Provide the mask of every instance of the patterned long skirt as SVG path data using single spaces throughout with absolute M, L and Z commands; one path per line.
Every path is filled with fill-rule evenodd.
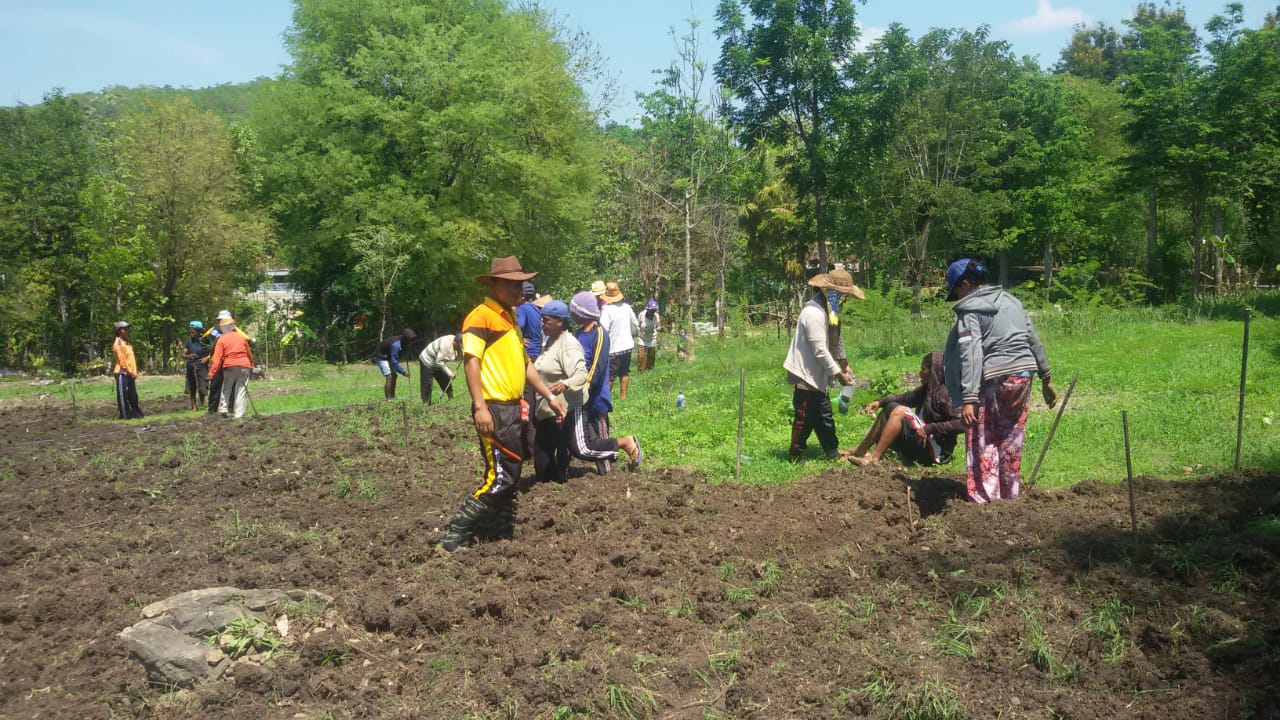
M 983 381 L 980 387 L 976 425 L 966 430 L 966 487 L 968 498 L 975 503 L 986 503 L 999 499 L 1016 499 L 1019 495 L 1022 456 L 1031 384 L 1030 377 L 1006 376 Z

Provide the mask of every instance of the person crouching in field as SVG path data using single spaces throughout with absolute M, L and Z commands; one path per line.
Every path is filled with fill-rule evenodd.
M 215 345 L 209 369 L 210 375 L 222 373 L 220 413 L 223 417 L 243 418 L 247 403 L 247 387 L 253 367 L 253 359 L 248 336 L 239 330 L 233 318 L 228 316 L 219 321 L 218 326 L 220 333 Z
M 563 399 L 554 397 L 542 380 L 525 351 L 513 308 L 522 301 L 522 283 L 538 275 L 524 270 L 515 255 L 492 260 L 490 272 L 475 278 L 487 286 L 489 296 L 464 319 L 462 330 L 464 372 L 472 402 L 472 417 L 480 440 L 484 469 L 481 485 L 462 503 L 436 547 L 438 553 L 446 555 L 473 544 L 481 533 L 502 538 L 513 538 L 516 509 L 516 494 L 524 458 L 523 424 L 528 422 L 528 409 L 521 403 L 527 381 L 539 395 L 547 400 L 556 418 L 563 419 L 567 411 Z
M 457 361 L 460 355 L 461 345 L 461 333 L 455 333 L 437 338 L 427 345 L 419 355 L 420 369 L 420 395 L 422 403 L 432 404 L 433 382 L 437 384 L 451 401 L 453 397 L 453 386 L 454 372 L 448 367 L 448 363 Z
M 969 500 L 980 504 L 999 499 L 1016 499 L 1020 492 L 1021 465 L 1032 373 L 1040 375 L 1044 401 L 1052 408 L 1057 402 L 1047 355 L 1030 320 L 1019 301 L 998 285 L 985 285 L 986 271 L 982 264 L 969 258 L 952 262 L 945 275 L 949 290 L 948 301 L 955 301 L 956 324 L 949 333 L 944 352 L 944 380 L 953 401 L 962 404 L 961 415 L 966 428 L 966 489 Z
M 845 385 L 852 384 L 853 378 L 847 362 L 839 322 L 840 307 L 849 295 L 865 300 L 864 292 L 853 283 L 851 275 L 842 268 L 812 277 L 808 282 L 813 294 L 800 312 L 791 345 L 784 363 L 788 384 L 794 386 L 793 401 L 794 412 L 789 455 L 790 462 L 798 462 L 802 459 L 810 433 L 816 433 L 827 459 L 832 460 L 839 458 L 838 440 L 828 389 L 835 378 Z
M 896 449 L 903 458 L 922 465 L 944 464 L 950 461 L 959 435 L 965 427 L 958 411 L 954 408 L 944 383 L 943 354 L 940 350 L 924 355 L 920 369 L 920 386 L 911 391 L 878 399 L 867 404 L 863 410 L 869 415 L 879 414 L 862 442 L 852 451 L 850 460 L 861 465 L 877 463 L 891 446 Z
M 133 346 L 129 339 L 131 324 L 126 321 L 118 321 L 115 326 L 115 337 L 113 341 L 113 352 L 115 360 L 115 373 L 117 404 L 117 414 L 119 419 L 130 419 L 143 418 L 144 414 L 140 408 L 136 387 L 138 372 L 137 364 Z

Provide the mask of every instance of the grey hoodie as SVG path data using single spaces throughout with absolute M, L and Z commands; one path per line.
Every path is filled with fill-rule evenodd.
M 998 285 L 984 285 L 953 305 L 958 320 L 948 335 L 943 360 L 945 381 L 955 407 L 978 402 L 980 385 L 983 381 L 1022 372 L 1036 372 L 1042 380 L 1051 376 L 1051 371 L 1046 353 L 1030 320 L 1019 301 Z

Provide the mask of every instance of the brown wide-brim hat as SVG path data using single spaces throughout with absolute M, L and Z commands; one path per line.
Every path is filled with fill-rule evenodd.
M 624 295 L 621 290 L 617 282 L 611 281 L 606 283 L 605 287 L 605 291 L 601 296 L 606 303 L 619 303 L 624 299 Z
M 861 300 L 865 300 L 865 292 L 853 283 L 852 276 L 846 271 L 842 269 L 837 269 L 830 272 L 817 275 L 808 281 L 808 285 L 812 287 L 833 290 L 842 294 L 852 296 Z
M 525 281 L 535 278 L 540 273 L 534 272 L 526 272 L 516 256 L 508 256 L 500 258 L 496 258 L 491 261 L 491 268 L 489 274 L 476 275 L 476 280 L 481 281 L 489 279 Z

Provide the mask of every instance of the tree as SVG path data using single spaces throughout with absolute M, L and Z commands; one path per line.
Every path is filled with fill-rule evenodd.
M 230 300 L 235 290 L 255 287 L 260 279 L 256 269 L 266 250 L 268 232 L 262 219 L 246 201 L 246 182 L 240 174 L 230 131 L 213 113 L 198 111 L 190 100 L 180 96 L 169 103 L 148 106 L 144 111 L 127 117 L 119 126 L 119 151 L 124 183 L 129 189 L 133 215 L 147 244 L 148 266 L 154 269 L 156 307 L 143 308 L 158 325 L 162 336 L 163 360 L 167 365 L 173 338 L 173 322 L 187 316 L 198 317 L 216 302 Z
M 737 228 L 736 207 L 728 180 L 731 172 L 745 156 L 734 144 L 732 134 L 718 116 L 712 103 L 703 96 L 708 67 L 700 55 L 698 21 L 690 19 L 688 30 L 682 37 L 671 31 L 676 43 L 676 58 L 661 74 L 659 91 L 640 97 L 646 110 L 641 130 L 637 134 L 665 170 L 665 178 L 645 188 L 679 215 L 679 230 L 683 247 L 683 290 L 680 295 L 681 321 L 687 333 L 692 331 L 695 249 L 709 251 L 711 267 L 715 267 L 717 326 L 724 331 L 725 275 L 733 236 Z
M 1131 30 L 1124 36 L 1126 73 L 1122 76 L 1125 104 L 1131 116 L 1124 130 L 1131 149 L 1124 162 L 1128 181 L 1132 187 L 1142 188 L 1147 195 L 1147 243 L 1146 276 L 1153 279 L 1157 278 L 1158 242 L 1157 229 L 1159 198 L 1174 177 L 1176 162 L 1170 148 L 1185 147 L 1194 142 L 1191 109 L 1193 105 L 1191 91 L 1198 72 L 1195 60 L 1199 42 L 1182 9 L 1170 10 L 1145 3 L 1138 6 L 1134 17 L 1125 22 Z M 1176 277 L 1165 276 L 1166 291 L 1173 291 L 1178 284 Z
M 1071 74 L 1077 77 L 1097 80 L 1104 83 L 1111 83 L 1121 74 L 1123 46 L 1121 37 L 1115 28 L 1103 22 L 1099 22 L 1091 27 L 1077 25 L 1068 46 L 1061 51 L 1059 61 L 1054 68 L 1054 72 Z
M 364 227 L 389 227 L 420 240 L 399 281 L 404 300 L 392 313 L 452 326 L 469 297 L 479 292 L 470 278 L 494 255 L 518 254 L 525 264 L 553 278 L 560 263 L 558 245 L 584 241 L 598 169 L 590 115 L 583 93 L 566 68 L 570 57 L 537 10 L 510 11 L 498 0 L 299 0 L 287 39 L 293 62 L 254 119 L 267 159 L 263 185 L 281 229 L 283 255 L 312 305 L 306 317 L 322 321 L 325 332 L 350 326 L 350 318 L 376 299 L 360 279 L 351 239 Z
M 827 204 L 832 184 L 830 138 L 835 137 L 836 106 L 848 91 L 840 72 L 852 59 L 859 34 L 852 0 L 722 0 L 717 11 L 717 36 L 723 41 L 721 56 L 715 67 L 715 75 L 740 105 L 726 104 L 725 115 L 749 144 L 768 140 L 781 147 L 800 150 L 786 161 L 795 187 L 810 204 L 813 221 L 812 237 L 817 247 L 819 268 L 827 270 Z
M 1009 238 L 999 231 L 1011 212 L 1005 181 L 1011 150 L 1023 132 L 1008 111 L 1016 89 L 1031 78 L 1032 69 L 1014 59 L 1006 43 L 988 41 L 988 30 L 932 30 L 913 44 L 901 26 L 895 26 L 872 46 L 864 77 L 860 77 L 858 106 L 874 121 L 862 134 L 875 146 L 855 157 L 879 157 L 863 195 L 872 200 L 873 234 L 895 239 L 905 255 L 908 280 L 912 283 L 916 312 L 920 290 L 928 274 L 935 232 L 941 227 L 956 249 L 995 255 L 1009 248 Z

